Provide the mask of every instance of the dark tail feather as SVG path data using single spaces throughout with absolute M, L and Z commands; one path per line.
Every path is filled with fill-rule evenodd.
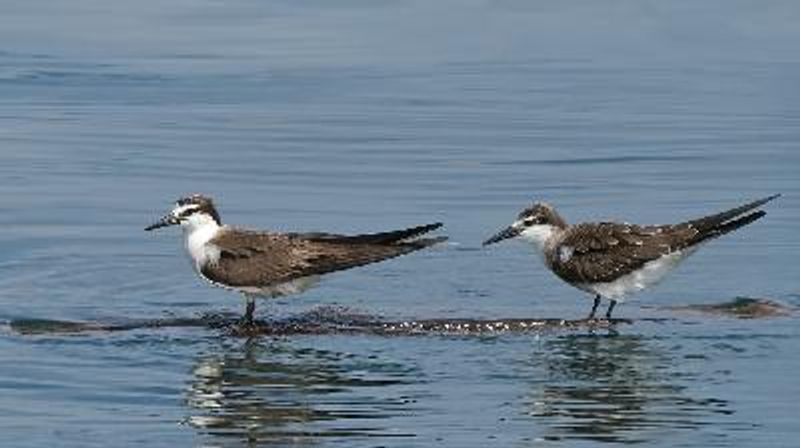
M 351 244 L 399 245 L 412 244 L 417 244 L 438 239 L 409 241 L 413 238 L 425 234 L 441 227 L 443 223 L 433 223 L 400 230 L 372 234 L 354 235 L 342 235 L 319 233 L 299 234 L 297 235 L 310 240 L 338 243 Z M 419 247 L 426 247 L 425 244 Z
M 360 244 L 395 244 L 425 234 L 441 227 L 443 223 L 434 223 L 423 225 L 401 230 L 371 234 L 350 236 L 346 237 L 347 243 Z M 427 240 L 420 240 L 413 243 L 419 243 Z
M 374 260 L 379 261 L 383 259 L 392 258 L 414 252 L 434 245 L 447 240 L 448 238 L 444 236 L 439 237 L 418 239 L 413 240 L 397 242 L 390 244 L 383 245 L 384 249 L 392 250 L 391 254 L 381 256 L 380 260 Z
M 737 217 L 749 211 L 759 207 L 780 196 L 780 194 L 776 194 L 771 196 L 748 203 L 736 208 L 717 214 L 708 216 L 687 222 L 693 227 L 697 229 L 701 235 L 713 231 L 717 229 L 726 227 L 727 223 Z M 761 217 L 762 215 L 742 224 L 743 225 Z M 740 225 L 733 228 L 727 231 L 735 230 L 734 229 L 742 226 Z M 738 222 L 739 220 L 730 222 Z
M 373 250 L 378 249 L 374 252 L 374 256 L 364 258 L 359 260 L 355 260 L 349 267 L 373 263 L 393 258 L 414 252 L 436 244 L 447 240 L 447 237 L 442 236 L 440 237 L 418 239 L 405 242 L 397 242 L 390 244 L 367 246 L 373 248 Z
M 730 220 L 716 227 L 700 232 L 692 243 L 694 244 L 723 235 L 753 222 L 761 218 L 767 214 L 763 211 L 757 211 L 734 220 Z
M 407 242 L 401 243 L 401 245 L 414 247 L 415 250 L 420 249 L 434 245 L 448 240 L 448 237 L 444 236 L 439 237 L 418 239 Z

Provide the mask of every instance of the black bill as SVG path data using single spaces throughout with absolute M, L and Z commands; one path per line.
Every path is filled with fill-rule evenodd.
M 156 222 L 148 226 L 143 230 L 149 231 L 164 227 L 175 225 L 179 224 L 181 222 L 178 219 L 171 215 L 166 215 Z
M 522 229 L 521 227 L 509 226 L 483 242 L 483 246 L 485 246 L 496 243 L 503 240 L 516 237 L 521 233 Z

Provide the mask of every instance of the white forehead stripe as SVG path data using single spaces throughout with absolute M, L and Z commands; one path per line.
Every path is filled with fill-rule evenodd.
M 173 209 L 172 211 L 172 215 L 176 217 L 180 216 L 186 211 L 194 209 L 198 209 L 200 206 L 196 204 L 190 204 L 180 205 L 176 203 L 176 205 Z

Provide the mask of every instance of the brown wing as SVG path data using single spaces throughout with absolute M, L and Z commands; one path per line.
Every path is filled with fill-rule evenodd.
M 648 262 L 691 245 L 698 232 L 689 224 L 650 226 L 640 226 L 623 223 L 586 223 L 571 227 L 560 244 L 553 248 L 550 257 L 553 271 L 562 278 L 570 282 L 579 283 L 609 282 L 620 276 L 631 272 Z
M 745 214 L 780 196 L 773 195 L 720 213 L 674 225 L 640 226 L 623 223 L 585 223 L 569 228 L 563 240 L 548 255 L 555 273 L 569 282 L 606 282 L 611 281 L 640 267 L 646 263 L 668 254 L 720 236 L 753 222 L 764 216 L 765 212 L 761 211 Z
M 348 235 L 324 233 L 294 233 L 288 235 L 308 240 L 323 242 L 347 244 L 377 244 L 382 245 L 398 243 L 404 240 L 408 240 L 437 229 L 441 227 L 443 223 L 435 223 L 417 226 L 405 229 L 379 233 L 356 235 Z
M 220 248 L 220 255 L 217 263 L 208 265 L 201 271 L 209 280 L 231 286 L 248 286 L 265 287 L 279 284 L 299 278 L 341 270 L 383 260 L 417 250 L 440 241 L 440 239 L 423 239 L 407 243 L 385 244 L 344 244 L 336 238 L 319 238 L 319 235 L 285 234 L 238 230 L 222 232 L 209 242 Z

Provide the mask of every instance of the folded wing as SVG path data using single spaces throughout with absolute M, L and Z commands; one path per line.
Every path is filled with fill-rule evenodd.
M 571 283 L 602 283 L 612 281 L 641 267 L 646 263 L 687 247 L 698 232 L 687 224 L 655 226 L 641 226 L 623 223 L 589 223 L 577 225 L 569 229 L 564 238 L 551 255 L 553 272 Z
M 304 277 L 323 274 L 376 262 L 418 250 L 445 240 L 443 237 L 410 240 L 406 239 L 424 233 L 423 228 L 433 229 L 439 227 L 422 227 L 380 234 L 356 236 L 325 234 L 288 234 L 246 231 L 222 232 L 210 242 L 220 248 L 220 255 L 216 263 L 209 264 L 202 269 L 202 274 L 210 280 L 230 286 L 249 287 L 266 287 L 280 284 Z
M 561 277 L 574 283 L 610 282 L 622 275 L 630 273 L 647 263 L 674 252 L 688 249 L 700 243 L 728 233 L 763 217 L 767 213 L 756 209 L 781 195 L 772 195 L 723 212 L 673 225 L 640 226 L 631 224 L 606 222 L 581 224 L 571 227 L 559 245 L 552 249 L 555 253 L 551 254 L 554 272 Z

